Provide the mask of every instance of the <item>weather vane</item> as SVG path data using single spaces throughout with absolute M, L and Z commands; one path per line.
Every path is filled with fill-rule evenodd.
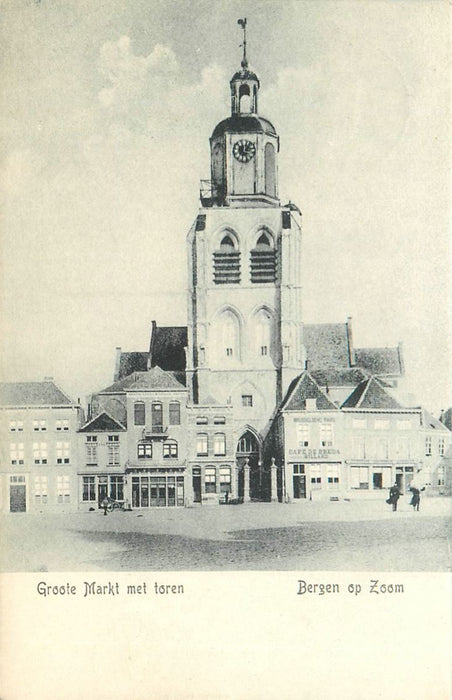
M 248 67 L 248 63 L 246 53 L 246 28 L 247 20 L 248 19 L 244 18 L 242 19 L 238 19 L 237 23 L 242 27 L 244 34 L 243 44 L 240 46 L 243 46 L 243 58 L 241 62 L 242 68 L 247 69 Z

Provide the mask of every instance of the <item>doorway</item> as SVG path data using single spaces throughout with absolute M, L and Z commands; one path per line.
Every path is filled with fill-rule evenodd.
M 10 512 L 26 512 L 26 487 L 25 483 L 21 484 L 10 484 Z

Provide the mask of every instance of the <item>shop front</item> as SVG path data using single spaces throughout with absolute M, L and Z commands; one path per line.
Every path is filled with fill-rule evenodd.
M 136 469 L 129 470 L 127 477 L 130 494 L 130 501 L 133 508 L 174 507 L 181 507 L 185 505 L 185 483 L 184 468 L 178 469 L 149 469 L 145 471 Z

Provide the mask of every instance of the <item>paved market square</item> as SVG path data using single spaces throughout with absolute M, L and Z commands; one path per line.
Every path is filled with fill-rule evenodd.
M 5 572 L 74 571 L 197 570 L 201 571 L 242 570 L 272 570 L 439 571 L 450 571 L 451 514 L 452 498 L 423 498 L 420 512 L 413 512 L 406 495 L 400 499 L 398 512 L 393 513 L 383 498 L 379 500 L 322 503 L 310 502 L 283 504 L 255 504 L 173 509 L 146 509 L 127 512 L 115 511 L 104 516 L 102 511 L 62 513 L 18 513 L 1 516 L 1 570 Z

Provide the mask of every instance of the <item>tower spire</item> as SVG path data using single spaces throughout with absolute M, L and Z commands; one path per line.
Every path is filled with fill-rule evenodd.
M 248 68 L 248 62 L 246 52 L 246 28 L 247 20 L 248 19 L 244 18 L 242 19 L 238 19 L 237 23 L 242 27 L 244 35 L 243 42 L 244 43 L 240 46 L 243 46 L 243 57 L 241 63 L 242 68 L 245 70 Z

